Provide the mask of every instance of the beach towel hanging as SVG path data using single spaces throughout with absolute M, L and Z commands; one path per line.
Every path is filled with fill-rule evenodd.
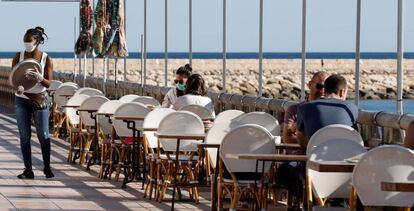
M 103 57 L 105 53 L 104 42 L 107 30 L 109 31 L 110 26 L 109 26 L 107 20 L 106 22 L 107 8 L 107 0 L 98 0 L 94 14 L 94 18 L 96 26 L 91 42 L 92 52 L 94 57 Z
M 128 56 L 128 53 L 126 45 L 124 17 L 124 0 L 114 0 L 106 2 L 109 6 L 110 10 L 110 17 L 107 18 L 110 24 L 110 32 L 108 37 L 107 35 L 106 55 L 113 58 L 119 58 L 123 57 Z
M 75 50 L 76 54 L 86 54 L 90 52 L 91 41 L 92 33 L 91 29 L 92 23 L 92 10 L 90 0 L 80 0 L 80 33 L 77 41 L 75 46 Z

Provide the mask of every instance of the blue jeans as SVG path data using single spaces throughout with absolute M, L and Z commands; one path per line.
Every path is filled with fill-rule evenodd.
M 18 127 L 20 136 L 20 144 L 26 170 L 32 168 L 31 148 L 31 136 L 32 132 L 31 129 L 32 117 L 34 120 L 37 134 L 41 147 L 42 155 L 45 168 L 46 167 L 50 167 L 50 153 L 51 149 L 49 135 L 49 106 L 42 110 L 34 110 L 32 103 L 30 100 L 16 96 L 15 99 L 15 110 L 17 122 Z M 45 100 L 49 101 L 48 96 Z

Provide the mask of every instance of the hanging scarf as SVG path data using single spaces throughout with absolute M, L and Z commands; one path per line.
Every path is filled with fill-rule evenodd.
M 124 18 L 124 8 L 123 4 L 124 4 L 123 0 L 113 0 L 109 2 L 110 6 L 110 16 L 108 20 L 110 24 L 110 31 L 108 32 L 106 50 L 106 55 L 110 57 L 117 58 L 128 56 L 128 51 L 127 51 L 125 35 Z
M 92 16 L 92 10 L 90 0 L 81 0 L 80 3 L 80 34 L 75 46 L 75 50 L 76 54 L 86 54 L 90 52 L 91 39 L 92 35 L 91 36 Z
M 94 15 L 94 19 L 96 24 L 96 28 L 93 35 L 91 43 L 92 50 L 93 56 L 103 57 L 104 55 L 104 50 L 105 50 L 103 46 L 105 36 L 106 20 L 106 13 L 107 1 L 105 0 L 98 0 Z

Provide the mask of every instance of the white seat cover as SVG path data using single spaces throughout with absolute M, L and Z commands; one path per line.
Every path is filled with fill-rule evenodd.
M 232 121 L 238 118 L 239 117 L 244 114 L 244 112 L 239 110 L 227 110 L 218 114 L 215 119 L 215 123 L 217 123 L 225 121 Z
M 340 173 L 320 172 L 308 169 L 308 175 L 311 179 L 314 192 L 321 198 L 348 198 L 350 194 L 351 185 L 350 185 L 352 173 Z M 315 147 L 311 153 L 309 159 L 312 161 L 344 161 L 344 160 L 366 152 L 366 149 L 361 145 L 351 140 L 345 139 L 338 139 L 332 139 L 324 142 Z
M 158 128 L 161 121 L 164 117 L 171 113 L 175 112 L 175 110 L 168 108 L 156 108 L 147 115 L 143 123 L 143 128 Z M 145 131 L 144 134 L 146 137 L 150 148 L 157 148 L 157 137 L 155 137 L 155 131 Z
M 77 109 L 68 107 L 69 108 L 65 108 L 64 111 L 66 114 L 68 118 L 70 124 L 74 125 L 78 125 L 80 121 L 79 116 L 76 112 L 76 110 Z M 72 97 L 67 101 L 66 105 L 73 105 L 80 106 L 89 96 L 81 94 L 82 95 L 77 95 Z
M 78 88 L 76 86 L 72 85 L 68 85 L 62 84 L 55 92 L 54 96 L 54 100 L 58 107 L 60 107 L 64 105 L 66 105 L 67 101 L 68 101 L 69 97 L 65 96 L 61 96 L 64 95 L 74 95 L 74 94 Z
M 93 96 L 97 95 L 101 96 L 105 95 L 102 92 L 102 91 L 92 88 L 86 87 L 82 88 L 81 88 L 75 92 L 75 95 L 80 94 L 88 95 L 89 96 Z
M 307 147 L 306 154 L 309 155 L 314 147 L 328 140 L 336 139 L 338 138 L 351 140 L 362 145 L 364 145 L 363 140 L 360 134 L 351 127 L 350 127 L 346 125 L 337 124 L 333 124 L 320 129 L 314 134 L 313 134 L 308 143 Z
M 79 108 L 79 109 L 90 110 L 99 110 L 99 107 L 106 102 L 110 100 L 102 96 L 97 95 L 95 96 L 88 96 L 88 98 L 84 100 Z M 91 117 L 90 113 L 86 111 L 81 111 L 80 114 L 81 119 L 83 124 L 86 126 L 95 126 L 95 120 L 92 118 Z M 94 112 L 96 116 L 96 114 L 98 112 Z
M 268 130 L 261 126 L 257 125 L 246 124 L 238 127 L 229 132 L 224 138 L 220 148 L 220 156 L 229 172 L 250 172 L 254 173 L 256 168 L 256 161 L 252 160 L 236 159 L 226 157 L 227 154 L 275 154 L 275 145 L 273 141 L 273 137 Z M 265 166 L 265 173 L 270 169 L 270 163 L 268 162 Z M 258 170 L 261 171 L 262 169 L 260 164 Z
M 151 105 L 156 107 L 160 106 L 160 104 L 155 98 L 147 96 L 139 96 L 139 97 L 133 100 L 132 102 L 138 102 L 143 104 L 147 106 L 147 105 Z
M 245 124 L 256 124 L 261 126 L 265 128 L 274 136 L 280 136 L 280 126 L 278 120 L 269 114 L 264 112 L 253 112 L 249 113 L 246 113 L 239 116 L 236 120 Z
M 366 153 L 359 161 L 354 169 L 352 181 L 360 198 L 363 205 L 368 206 L 388 206 L 411 207 L 414 205 L 414 192 L 389 192 L 381 190 L 381 182 L 414 182 L 414 152 L 406 148 L 399 146 L 380 146 Z
M 65 82 L 63 83 L 58 87 L 63 86 L 73 86 L 77 88 L 78 89 L 79 89 L 79 85 L 73 82 Z
M 202 121 L 198 116 L 193 113 L 186 111 L 176 111 L 165 116 L 161 121 L 159 125 L 158 132 L 160 134 L 172 134 L 183 135 L 190 134 L 188 135 L 200 134 L 204 134 L 204 125 Z M 180 151 L 197 151 L 198 147 L 197 146 L 198 143 L 201 143 L 201 140 L 180 140 Z M 174 152 L 176 151 L 177 141 L 176 139 L 160 139 L 160 143 L 162 147 L 165 151 Z
M 139 96 L 134 94 L 128 94 L 130 95 L 125 95 L 120 98 L 119 97 L 119 101 L 120 101 L 124 103 L 131 102 L 137 98 L 141 96 Z
M 47 88 L 47 90 L 52 91 L 54 91 L 58 89 L 61 84 L 62 86 L 62 82 L 61 81 L 53 80 L 52 80 L 50 84 L 49 88 Z
M 133 135 L 133 131 L 127 127 L 127 123 L 122 120 L 118 120 L 114 118 L 119 117 L 132 117 L 145 118 L 146 116 L 150 111 L 146 106 L 140 103 L 135 102 L 131 102 L 129 103 L 125 103 L 118 107 L 115 112 L 114 115 L 113 125 L 116 131 L 118 136 L 123 137 L 132 137 Z M 141 130 L 142 128 L 143 120 L 137 120 L 136 119 L 135 124 L 137 130 Z
M 221 144 L 225 136 L 232 130 L 244 124 L 239 122 L 221 121 L 223 122 L 214 123 L 214 124 L 209 130 L 206 136 L 206 141 L 204 141 L 208 144 Z M 207 150 L 209 157 L 211 161 L 211 165 L 214 169 L 216 167 L 217 157 L 217 149 L 215 148 L 208 148 Z
M 98 113 L 114 114 L 116 109 L 123 104 L 121 101 L 117 100 L 111 100 L 113 101 L 108 101 L 103 104 L 99 108 Z M 97 118 L 98 123 L 102 132 L 107 135 L 111 134 L 112 130 L 112 125 L 109 121 L 107 117 L 103 115 L 98 115 Z M 111 118 L 110 116 L 111 120 L 113 120 L 112 116 Z
M 187 105 L 180 108 L 179 110 L 192 112 L 193 113 L 197 115 L 203 120 L 210 120 L 214 119 L 214 117 L 210 110 L 205 107 L 198 105 L 195 104 L 191 105 Z

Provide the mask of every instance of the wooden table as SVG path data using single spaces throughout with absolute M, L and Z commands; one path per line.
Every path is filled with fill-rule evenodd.
M 199 140 L 204 140 L 206 136 L 206 134 L 163 134 L 155 133 L 155 136 L 161 139 L 170 139 L 187 140 L 194 140 L 192 139 Z
M 299 144 L 283 143 L 279 143 L 281 144 L 276 144 L 276 149 L 285 150 L 298 150 L 302 148 Z
M 320 172 L 327 172 L 346 173 L 352 173 L 356 163 L 352 163 L 344 161 L 309 161 L 308 164 L 309 169 L 311 169 Z
M 61 94 L 57 96 L 67 97 L 71 97 L 75 95 L 73 94 Z
M 139 117 L 123 116 L 115 116 L 114 119 L 126 121 L 142 121 L 146 118 L 144 117 Z
M 236 159 L 258 160 L 261 161 L 273 161 L 277 162 L 288 161 L 294 161 L 303 162 L 307 161 L 308 157 L 305 155 L 294 155 L 276 154 L 230 154 L 226 155 L 227 158 Z
M 143 128 L 144 133 L 145 131 L 150 132 L 154 132 L 158 130 L 158 128 Z
M 108 113 L 102 112 L 98 112 L 97 115 L 109 116 L 113 116 L 115 114 L 113 113 Z
M 84 112 L 93 113 L 98 111 L 98 109 L 76 109 L 80 112 Z
M 78 108 L 81 106 L 79 105 L 64 105 L 60 107 L 64 108 Z
M 382 182 L 381 185 L 381 190 L 383 191 L 400 192 L 414 192 L 414 181 L 411 181 L 407 182 Z

